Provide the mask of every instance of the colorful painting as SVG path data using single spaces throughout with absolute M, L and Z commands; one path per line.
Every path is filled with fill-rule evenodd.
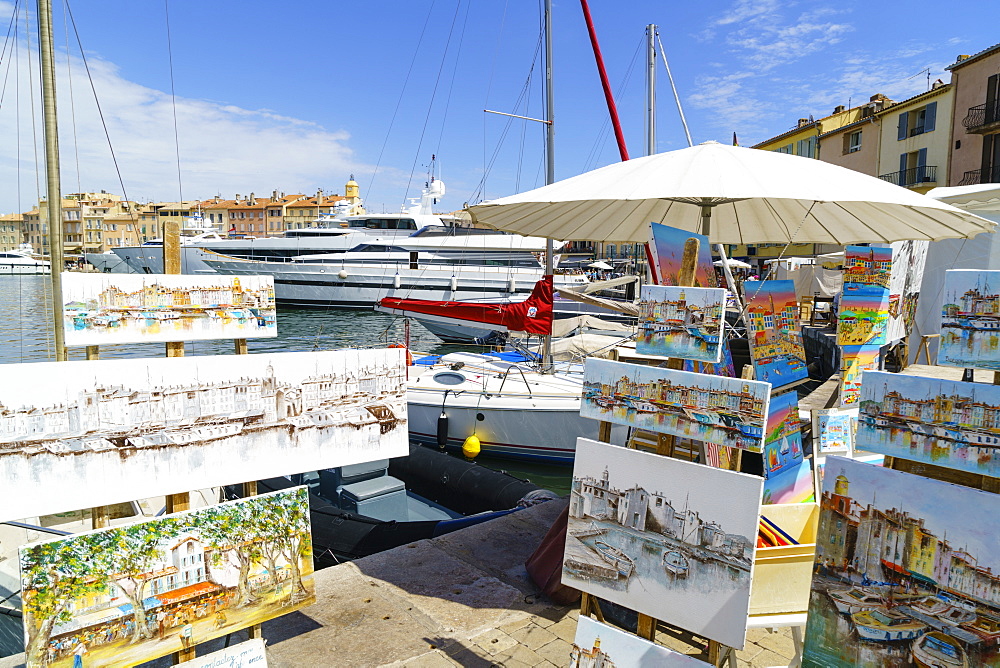
M 308 606 L 315 601 L 308 493 L 306 486 L 161 517 L 125 526 L 98 530 L 19 549 L 27 666 L 133 666 Z
M 66 346 L 98 345 L 143 342 L 277 337 L 273 276 L 95 274 L 65 271 L 62 275 L 64 300 L 64 325 Z
M 808 375 L 802 338 L 798 323 L 798 306 L 793 280 L 781 281 L 747 281 L 743 284 L 747 305 L 750 350 L 757 379 L 770 383 L 776 388 L 807 379 Z
M 889 286 L 892 261 L 892 249 L 862 246 L 846 246 L 845 253 L 843 290 L 838 313 L 837 342 L 841 346 L 883 345 L 887 343 L 887 330 L 889 318 Z
M 694 287 L 716 287 L 718 283 L 712 259 L 710 243 L 707 236 L 656 223 L 651 223 L 651 239 L 650 248 L 656 272 L 655 277 L 659 285 L 677 286 L 685 248 L 697 241 L 697 260 Z
M 763 479 L 757 477 L 580 438 L 577 445 L 572 481 L 562 583 L 731 647 L 742 648 L 744 644 Z
M 585 360 L 585 377 L 581 416 L 725 446 L 761 452 L 770 390 L 769 383 L 701 374 L 592 358 Z
M 889 318 L 886 337 L 889 342 L 897 341 L 908 337 L 914 323 L 929 244 L 927 240 L 907 240 L 891 243 L 892 261 L 889 285 Z
M 816 553 L 802 666 L 813 668 L 845 668 L 859 666 L 1000 667 L 1000 596 L 1000 559 L 994 527 L 1000 512 L 1000 496 L 994 494 L 838 457 L 828 457 L 821 501 Z
M 958 270 L 945 271 L 945 302 L 942 308 L 942 315 L 940 341 L 937 363 L 941 365 L 969 368 L 1000 370 L 1000 271 Z
M 811 460 L 803 459 L 793 465 L 782 469 L 776 473 L 766 473 L 764 484 L 762 502 L 766 504 L 777 504 L 806 503 L 814 501 L 814 484 Z
M 856 442 L 857 449 L 1000 478 L 1000 386 L 902 375 L 893 373 L 871 371 L 864 374 Z
M 728 340 L 723 339 L 719 346 L 721 351 L 721 358 L 719 362 L 715 363 L 711 363 L 688 360 L 684 360 L 683 365 L 684 371 L 708 374 L 717 376 L 734 377 L 737 375 L 735 369 Z
M 570 654 L 569 668 L 612 668 L 616 667 L 653 668 L 704 668 L 706 664 L 700 660 L 675 651 L 595 620 L 582 614 L 578 619 L 577 630 Z
M 816 452 L 821 455 L 836 453 L 849 453 L 853 450 L 854 438 L 858 420 L 858 408 L 842 410 L 836 409 L 821 409 L 813 411 L 813 430 Z
M 771 396 L 767 422 L 764 453 L 764 468 L 767 473 L 776 473 L 803 460 L 801 422 L 798 412 L 798 398 L 794 391 Z
M 841 380 L 839 401 L 841 406 L 856 406 L 859 400 L 863 373 L 867 371 L 878 370 L 880 362 L 880 347 L 876 345 L 861 345 L 857 346 L 841 346 Z
M 404 350 L 395 348 L 266 354 L 11 364 L 3 365 L 4 382 L 0 386 L 0 476 L 5 500 L 0 505 L 0 522 L 161 495 L 406 455 L 408 448 Z
M 636 341 L 636 352 L 640 354 L 655 355 L 717 363 L 721 360 L 721 346 L 724 323 L 726 290 L 719 288 L 699 288 L 647 285 L 642 287 L 639 308 L 639 332 Z

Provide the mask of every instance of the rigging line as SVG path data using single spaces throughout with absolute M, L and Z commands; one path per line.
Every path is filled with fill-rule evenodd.
M 3 87 L 0 90 L 0 108 L 2 108 L 2 104 L 11 66 L 12 57 L 15 53 L 16 41 L 16 31 L 17 25 L 16 20 L 19 10 L 17 2 L 11 15 L 3 45 L 2 50 L 0 50 L 0 62 L 2 62 L 6 54 L 7 61 L 7 69 L 5 74 Z M 10 52 L 8 54 L 8 47 Z
M 611 123 L 610 118 L 605 117 L 596 139 L 584 163 L 584 171 L 590 171 L 596 168 L 602 152 L 606 147 L 606 143 L 608 135 L 611 129 Z M 630 82 L 638 56 L 642 49 L 645 43 L 645 39 L 639 39 L 631 60 L 624 76 L 615 92 L 615 99 L 621 99 Z
M 179 139 L 176 101 L 174 72 L 172 56 L 171 35 L 169 17 L 168 0 L 164 0 L 164 4 L 166 35 L 171 92 L 171 97 L 175 146 L 175 150 L 177 169 L 179 203 L 183 208 L 183 192 L 179 144 Z
M 452 71 L 452 75 L 447 94 L 441 121 L 441 129 L 434 153 L 440 155 L 440 150 L 443 139 L 444 130 L 446 123 L 447 115 L 453 91 L 458 68 L 458 64 L 461 60 L 461 54 L 467 27 L 471 5 L 471 1 L 466 7 L 467 7 L 460 34 L 459 42 L 456 53 L 455 65 Z
M 423 26 L 408 69 L 403 84 L 400 89 L 400 93 L 389 124 L 383 144 L 379 152 L 373 172 L 369 182 L 367 192 L 371 192 L 374 181 L 377 174 L 396 119 L 408 84 L 415 65 L 417 61 L 417 56 L 424 39 L 434 6 L 436 0 L 432 0 Z
M 82 192 L 77 131 L 75 107 L 75 99 L 73 91 L 73 83 L 69 42 L 69 31 L 65 29 L 65 46 L 67 73 L 67 77 L 71 111 L 70 115 L 72 122 L 73 142 L 77 187 L 77 192 Z M 63 23 L 65 28 L 67 23 L 66 16 L 66 4 L 63 2 Z
M 37 120 L 37 116 L 35 108 L 35 97 L 33 93 L 36 89 L 34 83 L 34 67 L 32 63 L 32 52 L 30 40 L 30 34 L 29 13 L 26 3 L 24 8 L 25 42 L 27 46 L 26 50 L 28 59 L 28 74 L 29 82 L 28 96 L 30 103 L 32 126 L 32 140 L 34 155 L 35 177 L 36 193 L 35 200 L 40 202 L 42 193 L 40 180 L 41 172 L 38 153 Z
M 663 47 L 658 30 L 656 34 L 657 43 L 660 48 L 660 52 L 672 90 L 689 147 L 694 145 L 683 110 L 680 98 L 666 57 L 666 53 Z

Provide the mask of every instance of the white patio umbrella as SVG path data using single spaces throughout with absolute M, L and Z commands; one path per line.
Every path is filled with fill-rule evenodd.
M 732 258 L 727 258 L 724 260 L 718 260 L 713 263 L 716 266 L 722 266 L 727 265 L 731 268 L 738 268 L 747 269 L 752 268 L 751 264 Z
M 604 270 L 610 270 L 614 268 L 605 262 L 601 261 L 594 261 L 596 262 L 589 263 L 586 267 Z
M 708 235 L 712 243 L 734 244 L 781 243 L 827 243 L 841 245 L 914 239 L 936 240 L 971 236 L 993 230 L 995 223 L 926 196 L 858 172 L 810 158 L 708 142 L 693 147 L 617 163 L 520 194 L 489 201 L 468 208 L 474 221 L 505 231 L 552 238 L 612 242 L 648 242 L 650 221 Z

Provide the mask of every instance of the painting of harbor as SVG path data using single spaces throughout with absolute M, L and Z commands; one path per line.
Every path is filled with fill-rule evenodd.
M 974 666 L 1000 666 L 1000 552 L 993 526 L 1000 511 L 1000 495 L 946 483 L 840 457 L 828 457 L 826 462 L 820 510 L 815 568 L 810 597 L 803 666 L 811 668 L 845 668 L 857 666 L 970 668 Z
M 591 358 L 587 358 L 585 364 L 585 378 L 580 412 L 582 416 L 716 444 L 758 452 L 762 451 L 770 390 L 770 383 L 702 374 Z
M 841 346 L 841 369 L 840 406 L 856 406 L 860 398 L 862 376 L 864 372 L 878 369 L 880 362 L 880 347 L 876 345 Z
M 747 304 L 750 350 L 754 365 L 755 377 L 759 380 L 771 383 L 775 388 L 808 378 L 803 344 L 798 322 L 798 307 L 794 281 L 747 281 L 743 283 Z
M 944 299 L 942 310 L 940 345 L 937 361 L 940 365 L 1000 370 L 1000 271 L 950 270 L 945 272 Z
M 64 272 L 63 277 L 65 341 L 68 346 L 98 345 L 143 342 L 277 337 L 273 276 L 210 276 L 135 274 L 92 274 L 77 272 Z
M 698 659 L 672 650 L 662 645 L 658 645 L 627 632 L 597 621 L 582 614 L 578 620 L 576 633 L 570 653 L 569 668 L 613 668 L 617 667 L 650 668 L 704 668 L 706 664 Z
M 892 263 L 890 272 L 887 338 L 889 342 L 900 340 L 907 336 L 912 329 L 916 313 L 926 261 L 929 242 L 925 240 L 907 240 L 891 243 Z
M 866 246 L 847 246 L 845 250 L 843 289 L 838 315 L 837 338 L 838 345 L 884 345 L 887 341 L 887 330 L 889 318 L 889 284 L 891 275 L 892 249 Z
M 812 472 L 808 461 L 805 461 L 802 443 L 801 422 L 798 412 L 797 394 L 793 391 L 771 397 L 764 450 L 764 468 L 765 480 L 762 500 L 763 504 L 786 503 L 797 503 L 809 500 L 812 494 Z
M 315 601 L 309 508 L 307 487 L 300 487 L 120 526 L 23 547 L 19 549 L 27 667 L 32 668 L 86 666 L 124 667 L 136 665 L 308 606 Z
M 854 437 L 857 426 L 859 413 L 857 408 L 853 409 L 820 409 L 813 411 L 814 425 L 813 431 L 817 453 L 822 455 L 838 453 L 847 453 L 853 451 Z
M 695 270 L 694 287 L 716 287 L 718 283 L 712 259 L 710 243 L 707 236 L 690 232 L 658 223 L 651 223 L 651 236 L 650 251 L 653 256 L 658 284 L 668 286 L 678 286 L 681 272 L 681 264 L 685 249 L 693 247 L 697 243 L 697 258 Z
M 720 288 L 697 288 L 647 285 L 642 287 L 641 294 L 639 322 L 639 334 L 636 340 L 636 351 L 641 354 L 662 356 L 716 363 L 720 362 L 726 291 Z
M 394 348 L 266 354 L 11 364 L 4 365 L 4 382 L 0 387 L 0 480 L 4 481 L 4 501 L 0 506 L 0 522 L 111 504 L 141 498 L 406 455 L 408 450 L 404 350 Z
M 1000 386 L 977 383 L 925 378 L 882 372 L 871 371 L 864 374 L 856 439 L 857 449 L 1000 478 Z
M 562 583 L 735 648 L 744 647 L 753 561 L 763 479 L 756 476 L 728 471 L 580 438 L 578 442 L 572 480 Z

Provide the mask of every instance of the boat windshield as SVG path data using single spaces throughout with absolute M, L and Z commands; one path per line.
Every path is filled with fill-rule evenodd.
M 925 637 L 925 646 L 930 649 L 952 658 L 960 658 L 956 646 L 932 635 L 929 635 Z
M 362 218 L 348 218 L 348 227 L 353 228 L 376 229 L 388 230 L 417 230 L 416 222 L 412 219 L 400 218 L 360 217 Z
M 499 230 L 439 225 L 426 225 L 409 236 L 414 237 L 464 236 L 479 235 L 498 235 L 506 233 Z

